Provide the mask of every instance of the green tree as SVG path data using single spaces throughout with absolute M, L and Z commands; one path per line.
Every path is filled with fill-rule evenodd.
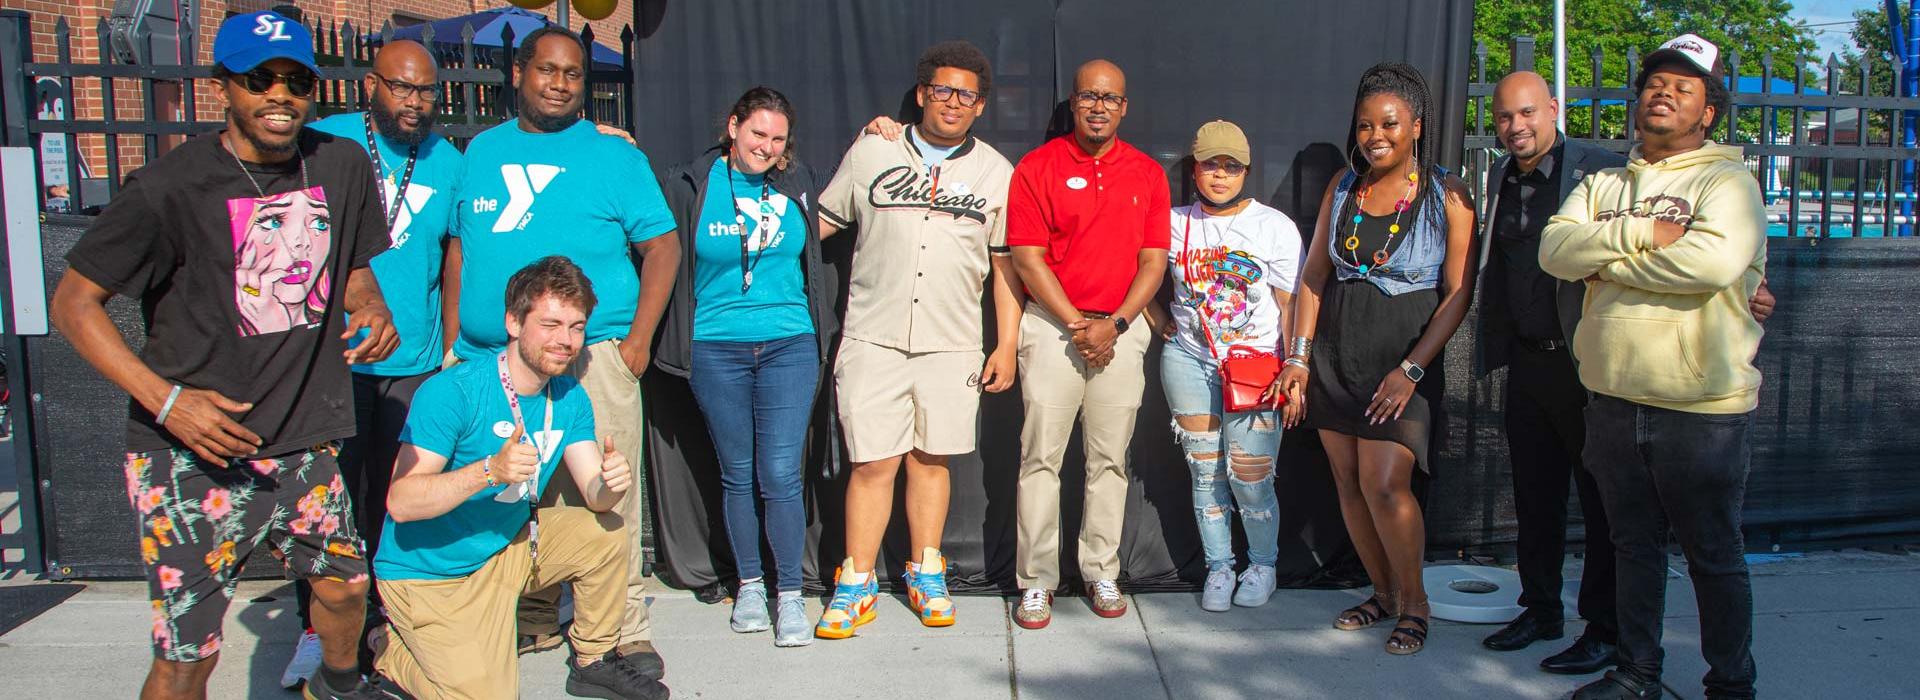
M 1795 65 L 1804 65 L 1815 44 L 1804 22 L 1787 19 L 1792 9 L 1790 0 L 1566 0 L 1568 22 L 1567 51 L 1567 86 L 1594 86 L 1594 66 L 1597 58 L 1603 87 L 1624 87 L 1631 79 L 1626 67 L 1629 48 L 1644 56 L 1675 35 L 1692 32 L 1714 42 L 1729 56 L 1738 55 L 1741 75 L 1761 75 L 1761 56 L 1775 54 L 1774 75 L 1790 78 Z M 1552 0 L 1476 0 L 1475 39 L 1487 48 L 1486 77 L 1492 82 L 1512 70 L 1509 47 L 1514 36 L 1534 36 L 1537 41 L 1534 65 L 1527 67 L 1551 78 L 1553 69 L 1552 42 Z M 1617 138 L 1624 133 L 1627 111 L 1621 104 L 1600 105 L 1600 136 Z M 1592 125 L 1592 107 L 1580 106 L 1565 109 L 1569 132 L 1586 136 Z M 1752 139 L 1760 127 L 1759 114 L 1741 114 L 1739 140 Z M 1477 116 L 1470 111 L 1469 124 Z

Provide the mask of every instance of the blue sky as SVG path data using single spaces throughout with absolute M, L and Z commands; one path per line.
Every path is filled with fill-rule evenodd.
M 1810 26 L 1819 45 L 1817 57 L 1822 60 L 1830 53 L 1837 54 L 1851 46 L 1851 24 L 1840 24 L 1851 20 L 1852 13 L 1858 9 L 1873 9 L 1880 11 L 1884 4 L 1883 0 L 1794 0 L 1793 18 L 1805 21 L 1809 25 L 1825 25 L 1823 26 Z

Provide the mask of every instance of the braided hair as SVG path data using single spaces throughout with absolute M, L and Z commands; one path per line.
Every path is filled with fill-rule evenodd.
M 1368 69 L 1360 79 L 1354 101 L 1354 117 L 1350 119 L 1347 151 L 1350 155 L 1357 141 L 1357 116 L 1362 104 L 1370 97 L 1383 94 L 1392 95 L 1404 101 L 1411 109 L 1414 118 L 1422 124 L 1421 135 L 1415 140 L 1415 154 L 1414 171 L 1420 173 L 1415 198 L 1426 195 L 1429 187 L 1435 186 L 1432 174 L 1435 163 L 1436 148 L 1431 145 L 1430 136 L 1436 132 L 1432 123 L 1433 103 L 1427 84 L 1420 72 L 1409 64 L 1398 62 L 1383 62 Z

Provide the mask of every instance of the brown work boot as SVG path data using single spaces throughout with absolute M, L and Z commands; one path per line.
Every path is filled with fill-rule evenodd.
M 1087 592 L 1090 607 L 1095 614 L 1104 618 L 1115 618 L 1125 615 L 1128 606 L 1115 581 L 1110 579 L 1102 579 L 1088 585 Z

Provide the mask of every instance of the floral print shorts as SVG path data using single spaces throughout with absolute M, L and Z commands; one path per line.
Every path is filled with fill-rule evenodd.
M 338 443 L 329 443 L 304 451 L 266 459 L 235 459 L 224 465 L 210 465 L 189 450 L 175 449 L 128 454 L 125 466 L 128 495 L 139 520 L 141 557 L 146 569 L 153 612 L 152 638 L 156 658 L 191 663 L 211 657 L 221 647 L 223 618 L 246 560 L 258 545 L 269 544 L 294 578 L 322 577 L 351 582 L 367 580 L 368 568 L 337 465 Z

